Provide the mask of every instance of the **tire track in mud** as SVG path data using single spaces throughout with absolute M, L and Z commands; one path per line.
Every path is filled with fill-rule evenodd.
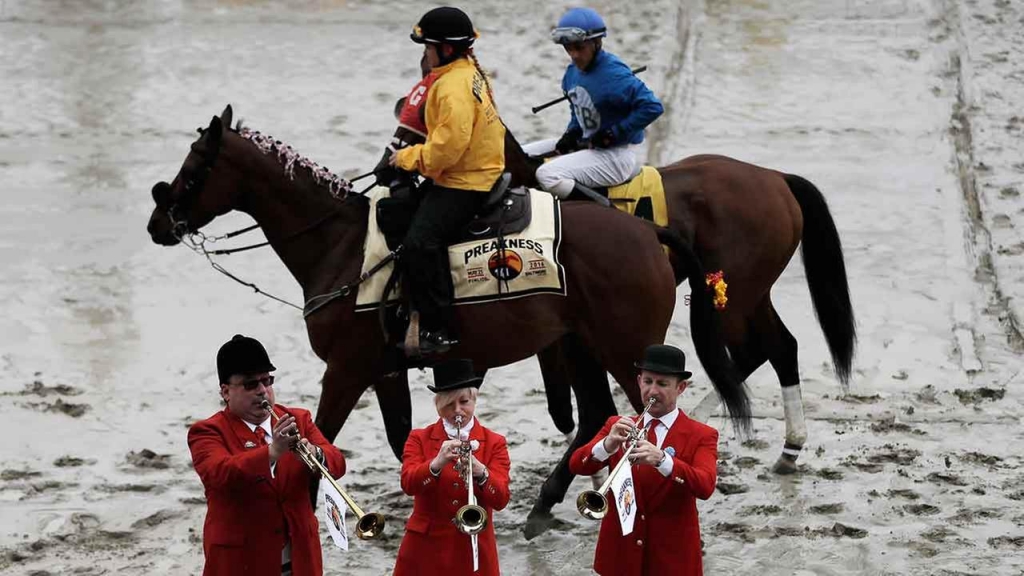
M 662 157 L 665 153 L 664 147 L 674 129 L 683 129 L 692 107 L 694 97 L 692 87 L 695 80 L 695 68 L 694 61 L 696 57 L 697 24 L 703 7 L 703 0 L 680 0 L 676 16 L 675 28 L 677 35 L 665 75 L 665 93 L 662 98 L 665 111 L 661 118 L 650 127 L 647 134 L 648 140 L 647 163 L 660 166 L 669 161 Z
M 954 51 L 950 56 L 950 73 L 956 82 L 956 95 L 950 119 L 950 133 L 954 148 L 956 172 L 964 202 L 966 220 L 967 250 L 975 265 L 975 280 L 991 289 L 989 309 L 995 313 L 1011 347 L 1017 353 L 1024 353 L 1024 335 L 1021 324 L 1002 289 L 1000 279 L 992 260 L 993 243 L 992 235 L 985 222 L 978 190 L 973 130 L 969 114 L 971 103 L 968 80 L 969 75 L 967 45 L 962 24 L 963 15 L 957 1 L 946 0 L 943 4 L 943 24 L 954 37 Z

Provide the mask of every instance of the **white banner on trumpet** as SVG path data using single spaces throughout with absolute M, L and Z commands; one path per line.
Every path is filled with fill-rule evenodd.
M 633 531 L 636 513 L 636 495 L 635 486 L 632 475 L 632 466 L 624 466 L 612 482 L 611 488 L 615 501 L 623 536 L 629 535 Z
M 331 537 L 335 545 L 341 549 L 347 551 L 349 547 L 348 542 L 346 519 L 348 507 L 338 491 L 329 482 L 321 484 L 324 496 L 324 502 L 325 520 Z
M 478 535 L 476 534 L 471 535 L 471 540 L 473 559 L 473 572 L 479 572 L 479 554 Z

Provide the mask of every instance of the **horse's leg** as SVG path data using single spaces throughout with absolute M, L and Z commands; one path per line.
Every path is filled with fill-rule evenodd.
M 365 364 L 337 361 L 331 357 L 323 377 L 321 395 L 314 421 L 315 425 L 327 439 L 333 443 L 356 403 L 369 386 L 373 368 Z M 310 496 L 312 505 L 315 509 L 320 479 L 319 475 L 312 475 L 310 482 Z
M 341 362 L 330 358 L 323 377 L 321 394 L 315 417 L 315 423 L 318 428 L 329 441 L 333 442 L 336 438 L 355 405 L 361 396 L 377 378 L 372 366 L 349 361 Z
M 569 461 L 574 451 L 587 443 L 595 436 L 609 416 L 616 413 L 605 370 L 576 334 L 562 338 L 560 346 L 563 353 L 562 361 L 577 399 L 579 419 L 577 432 L 560 461 L 543 484 L 538 499 L 528 515 L 523 534 L 529 540 L 549 529 L 554 518 L 550 511 L 554 506 L 563 501 L 574 476 L 569 470 Z
M 779 379 L 781 387 L 786 425 L 785 443 L 781 454 L 773 468 L 774 472 L 780 474 L 791 474 L 797 471 L 796 461 L 807 439 L 807 432 L 801 395 L 798 361 L 798 346 L 795 338 L 786 327 L 769 301 L 767 308 L 770 315 L 766 318 L 772 335 L 771 341 L 773 345 L 768 351 L 769 360 Z
M 572 367 L 568 365 L 564 340 L 574 336 L 566 336 L 541 351 L 537 356 L 542 375 L 549 413 L 557 429 L 562 433 L 568 435 L 572 433 L 575 427 L 575 423 L 572 411 Z
M 400 370 L 392 374 L 381 378 L 375 387 L 375 391 L 383 419 L 388 442 L 397 458 L 401 461 L 406 441 L 411 430 L 411 395 L 408 384 L 408 374 L 406 370 Z

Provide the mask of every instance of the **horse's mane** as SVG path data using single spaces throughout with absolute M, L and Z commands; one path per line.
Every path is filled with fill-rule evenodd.
M 353 191 L 353 186 L 348 180 L 330 171 L 326 168 L 301 155 L 290 146 L 268 135 L 244 126 L 239 122 L 235 130 L 238 135 L 251 143 L 264 154 L 275 153 L 278 161 L 283 167 L 285 173 L 290 179 L 294 179 L 294 171 L 296 166 L 306 169 L 316 184 L 327 187 L 332 195 L 338 198 L 343 198 Z

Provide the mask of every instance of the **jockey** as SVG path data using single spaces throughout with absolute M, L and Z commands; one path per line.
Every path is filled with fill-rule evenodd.
M 562 155 L 547 162 L 537 170 L 536 177 L 540 186 L 560 199 L 567 199 L 579 185 L 590 187 L 605 187 L 621 184 L 640 173 L 635 148 L 644 140 L 644 129 L 663 113 L 662 103 L 638 77 L 615 55 L 602 49 L 602 40 L 607 34 L 605 23 L 595 10 L 581 7 L 571 9 L 564 14 L 551 34 L 554 42 L 562 45 L 572 61 L 562 78 L 562 88 L 570 102 L 571 119 L 562 138 L 540 141 L 524 146 L 524 151 L 531 155 L 545 155 L 555 151 Z
M 444 353 L 455 341 L 447 335 L 447 317 L 452 297 L 452 288 L 448 270 L 447 247 L 473 218 L 504 169 L 504 148 L 505 128 L 498 116 L 489 82 L 472 52 L 472 45 L 478 36 L 468 16 L 458 8 L 442 7 L 429 10 L 414 28 L 411 39 L 424 46 L 424 67 L 430 69 L 431 84 L 425 94 L 426 142 L 399 149 L 389 160 L 390 166 L 417 173 L 427 179 L 421 187 L 422 199 L 403 242 L 402 260 L 413 307 L 410 329 L 420 324 L 419 336 L 419 354 Z

